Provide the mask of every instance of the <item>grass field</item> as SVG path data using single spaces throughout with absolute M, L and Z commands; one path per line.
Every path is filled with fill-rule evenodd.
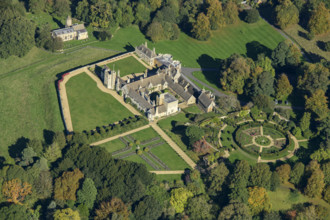
M 145 72 L 146 68 L 146 67 L 142 65 L 139 61 L 137 61 L 134 57 L 130 56 L 130 57 L 125 58 L 118 61 L 113 62 L 108 64 L 109 68 L 112 69 L 114 68 L 116 71 L 120 70 L 120 75 L 121 77 L 134 73 L 141 73 Z
M 229 158 L 228 158 L 231 163 L 233 163 L 237 160 L 243 160 L 247 161 L 250 165 L 253 165 L 257 163 L 257 159 L 252 157 L 252 156 L 248 154 L 239 148 L 238 149 L 234 151 L 230 151 L 230 155 Z
M 252 24 L 248 24 L 244 22 L 240 22 L 236 25 L 232 25 L 221 29 L 212 33 L 212 37 L 207 41 L 199 41 L 192 38 L 181 32 L 179 39 L 175 41 L 162 41 L 154 44 L 148 41 L 149 48 L 155 47 L 157 53 L 169 53 L 182 62 L 183 66 L 194 67 L 198 67 L 202 66 L 209 67 L 214 67 L 219 65 L 216 59 L 223 59 L 229 57 L 232 53 L 247 54 L 251 56 L 255 56 L 255 43 L 258 42 L 262 45 L 270 49 L 274 49 L 278 43 L 285 39 L 269 25 L 261 19 L 256 23 Z M 139 45 L 147 41 L 143 34 L 140 31 L 137 26 L 131 26 L 131 27 L 119 29 L 112 39 L 107 42 L 98 42 L 91 45 L 112 49 L 119 50 L 127 49 L 132 51 L 135 46 Z
M 216 71 L 205 71 L 203 72 L 199 71 L 195 71 L 197 72 L 193 72 L 192 75 L 201 81 L 205 83 L 211 87 L 221 92 L 228 93 L 229 95 L 229 92 L 227 92 L 221 89 L 220 80 L 220 73 Z M 203 88 L 203 86 L 201 85 L 202 87 L 200 88 Z M 197 86 L 199 86 L 198 84 Z
M 149 144 L 141 145 L 141 151 L 145 147 L 149 145 L 154 143 L 163 142 L 163 144 L 153 148 L 149 151 L 154 154 L 170 168 L 170 170 L 182 170 L 189 167 L 181 157 L 161 138 L 160 139 Z M 151 139 L 155 137 L 159 137 L 158 133 L 152 128 L 148 128 L 143 130 L 142 130 L 132 134 L 130 136 L 137 140 L 141 142 Z M 118 139 L 106 143 L 99 146 L 105 147 L 107 151 L 112 152 L 120 149 L 125 148 L 126 145 Z M 148 170 L 155 170 L 151 166 L 144 161 L 139 155 L 133 155 L 126 158 L 125 159 L 139 163 L 143 163 L 147 166 Z M 152 161 L 155 162 L 146 152 L 142 154 Z M 133 146 L 132 151 L 136 151 L 136 146 Z M 118 155 L 125 154 L 122 153 Z M 116 158 L 117 155 L 113 157 Z
M 108 125 L 109 124 L 123 119 L 133 115 L 129 110 L 117 101 L 114 97 L 109 94 L 105 93 L 98 89 L 94 80 L 89 77 L 86 73 L 83 73 L 78 75 L 71 78 L 66 84 L 66 88 L 68 97 L 71 116 L 72 120 L 73 128 L 76 131 L 90 130 L 94 129 L 98 126 Z
M 330 33 L 317 36 L 315 36 L 315 38 L 311 40 L 307 40 L 305 36 L 308 32 L 299 25 L 297 23 L 296 25 L 292 25 L 286 29 L 285 28 L 285 32 L 297 42 L 299 46 L 304 48 L 306 51 L 308 56 L 312 59 L 317 62 L 319 62 L 321 58 L 323 58 L 327 60 L 330 60 L 330 53 L 320 49 L 324 46 L 323 43 L 324 42 L 330 41 Z
M 25 57 L 21 58 L 15 57 L 11 57 L 5 60 L 0 59 L 0 119 L 0 156 L 8 157 L 8 147 L 14 150 L 19 148 L 26 142 L 26 138 L 30 139 L 35 138 L 42 139 L 45 130 L 60 131 L 64 129 L 59 107 L 55 86 L 56 75 L 81 65 L 85 65 L 114 55 L 114 52 L 107 51 L 93 48 L 87 48 L 68 54 L 52 54 L 40 49 L 34 48 Z M 16 145 L 17 138 L 21 138 L 19 142 Z
M 184 111 L 195 114 L 199 114 L 204 112 L 198 107 L 198 106 L 194 104 L 195 105 L 192 105 L 186 108 L 184 108 Z

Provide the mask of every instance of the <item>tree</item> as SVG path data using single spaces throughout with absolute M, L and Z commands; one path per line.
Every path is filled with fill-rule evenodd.
M 327 97 L 326 98 L 325 93 L 323 90 L 319 89 L 309 97 L 305 96 L 306 101 L 305 106 L 306 109 L 311 111 L 317 116 L 316 120 L 320 121 L 327 117 L 328 113 L 329 113 Z
M 30 140 L 27 144 L 27 148 L 32 148 L 33 150 L 37 155 L 38 156 L 40 157 L 42 155 L 43 147 L 43 146 L 41 141 L 36 139 L 34 139 Z
M 311 16 L 308 22 L 308 27 L 309 31 L 315 34 L 320 34 L 327 33 L 330 29 L 330 13 L 329 8 L 328 10 L 323 2 L 320 2 L 317 7 L 317 8 L 312 11 Z
M 161 203 L 152 196 L 146 196 L 140 201 L 134 209 L 134 215 L 137 220 L 157 219 L 161 216 L 162 212 L 162 207 Z
M 279 4 L 275 7 L 276 19 L 275 17 L 276 23 L 276 25 L 280 27 L 281 29 L 285 29 L 287 27 L 292 24 L 297 24 L 299 21 L 299 12 L 296 6 L 289 0 L 279 0 L 280 4 Z
M 188 202 L 186 210 L 186 213 L 189 215 L 190 219 L 205 219 L 205 220 L 209 219 L 213 219 L 213 217 L 211 214 L 212 205 L 208 203 L 209 198 L 208 197 L 204 195 L 200 195 L 189 199 Z
M 12 204 L 8 206 L 1 206 L 0 211 L 0 219 L 14 220 L 19 219 L 38 219 L 38 217 L 39 217 L 37 213 L 36 214 L 32 212 L 24 206 L 17 205 L 13 204 Z
M 27 182 L 22 183 L 20 179 L 13 179 L 4 183 L 2 187 L 2 193 L 5 198 L 6 196 L 7 201 L 10 202 L 21 205 L 23 205 L 22 203 L 27 195 L 32 194 L 32 186 Z
M 326 41 L 328 42 L 324 42 L 324 46 L 325 44 L 324 49 L 325 51 L 330 52 L 330 41 Z
M 222 191 L 222 186 L 224 183 L 229 173 L 229 171 L 226 166 L 225 163 L 221 162 L 219 165 L 212 169 L 211 169 L 210 173 L 208 177 L 208 181 L 209 187 L 208 186 L 209 194 L 214 195 L 219 192 Z
M 324 174 L 324 181 L 326 185 L 330 185 L 330 162 L 329 162 L 322 164 L 322 170 Z
M 148 0 L 149 3 L 152 11 L 154 11 L 159 8 L 161 7 L 162 1 L 160 0 Z
M 95 213 L 96 215 L 94 219 L 97 220 L 101 220 L 106 219 L 110 217 L 110 219 L 114 218 L 115 219 L 119 219 L 128 220 L 130 212 L 129 212 L 127 207 L 123 201 L 120 199 L 115 197 L 111 199 L 110 202 L 102 202 L 99 207 L 99 208 L 95 210 Z
M 216 103 L 219 107 L 221 109 L 225 111 L 225 112 L 236 111 L 237 111 L 241 108 L 240 103 L 236 97 L 232 95 L 227 95 L 229 96 L 226 96 L 219 98 L 216 99 Z
M 45 10 L 46 4 L 46 0 L 29 0 L 28 3 L 28 5 L 29 11 L 35 14 L 37 14 Z
M 207 10 L 207 14 L 206 14 L 209 19 L 210 23 L 210 27 L 212 30 L 216 30 L 220 27 L 224 25 L 224 20 L 222 6 L 220 1 L 216 0 L 207 0 L 206 3 L 208 6 Z
M 27 147 L 24 149 L 23 150 L 21 154 L 22 156 L 21 155 L 22 160 L 19 164 L 19 165 L 24 166 L 28 166 L 34 162 L 34 157 L 38 156 L 37 155 L 34 151 L 32 147 Z
M 74 211 L 70 208 L 65 208 L 67 209 L 56 210 L 53 216 L 54 220 L 80 220 L 79 212 L 78 211 Z
M 204 13 L 200 13 L 197 18 L 195 23 L 193 25 L 192 34 L 194 38 L 204 41 L 209 39 L 211 35 L 210 23 L 209 19 Z
M 236 203 L 231 203 L 223 208 L 220 213 L 218 217 L 218 220 L 226 220 L 237 219 L 251 220 L 252 218 L 251 214 L 250 213 L 249 207 L 247 206 L 243 203 L 239 203 L 235 202 Z
M 295 48 L 292 44 L 288 45 L 289 44 L 284 41 L 281 41 L 276 48 L 272 51 L 271 58 L 273 62 L 273 66 L 276 67 L 283 67 L 287 65 L 296 65 L 299 63 L 299 59 L 297 59 L 297 56 L 299 55 L 300 57 L 300 54 L 296 54 L 297 52 L 294 48 Z
M 270 212 L 264 212 L 263 215 L 263 220 L 282 220 L 281 216 L 278 211 L 272 211 Z
M 299 122 L 299 126 L 303 132 L 309 130 L 311 117 L 311 113 L 307 112 L 304 112 L 304 114 L 302 118 L 301 118 Z
M 23 17 L 18 17 L 5 21 L 2 26 L 0 24 L 0 58 L 7 58 L 12 55 L 19 56 L 17 57 L 22 57 L 26 55 L 34 45 L 35 40 L 34 39 L 35 31 L 35 27 L 33 23 Z
M 259 11 L 257 9 L 253 8 L 249 10 L 245 10 L 245 12 L 244 21 L 248 23 L 254 23 L 258 21 L 260 16 L 259 13 Z
M 190 126 L 188 126 L 185 132 L 185 135 L 189 138 L 189 142 L 192 146 L 196 141 L 201 140 L 204 135 L 204 131 L 200 128 L 194 125 Z
M 75 17 L 80 20 L 86 22 L 88 19 L 89 8 L 89 4 L 87 0 L 81 0 L 83 1 L 79 1 L 76 8 L 75 13 Z
M 250 172 L 251 172 L 249 164 L 245 161 L 239 161 L 235 166 L 234 171 L 230 177 L 230 185 L 231 192 L 229 195 L 230 200 L 233 201 L 243 202 L 243 203 L 247 202 L 248 198 L 248 192 L 246 187 L 248 183 L 248 180 L 250 176 Z
M 274 78 L 271 74 L 270 72 L 265 72 L 265 71 L 258 75 L 256 79 L 254 78 L 250 84 L 248 91 L 247 89 L 248 95 L 249 95 L 253 97 L 261 94 L 269 96 L 273 94 L 274 92 L 274 88 L 273 86 L 274 82 Z
M 97 190 L 92 179 L 88 178 L 86 178 L 83 183 L 81 189 L 77 191 L 77 202 L 83 204 L 88 208 L 90 209 L 93 208 L 97 193 Z
M 71 2 L 68 0 L 54 0 L 54 6 L 53 6 L 55 14 L 61 17 L 64 17 L 69 15 L 70 13 L 70 6 Z
M 53 52 L 55 52 L 63 49 L 64 44 L 62 39 L 59 37 L 55 37 L 57 38 L 52 38 L 52 40 L 48 42 L 45 46 L 45 49 L 49 50 Z
M 289 164 L 284 164 L 276 168 L 276 171 L 278 174 L 282 183 L 286 183 L 289 180 L 290 176 L 291 168 Z
M 296 185 L 297 186 L 299 184 L 304 173 L 304 169 L 305 167 L 303 163 L 299 162 L 295 164 L 290 174 L 290 182 Z
M 150 37 L 150 38 L 153 42 L 157 42 L 163 39 L 164 37 L 164 31 L 162 26 L 161 23 L 157 22 L 152 22 L 149 26 L 147 31 L 146 36 Z
M 327 185 L 327 186 L 324 191 L 323 199 L 327 202 L 330 203 L 330 185 Z
M 313 171 L 310 177 L 308 178 L 306 188 L 305 186 L 304 192 L 307 196 L 312 197 L 321 197 L 321 194 L 323 190 L 325 184 L 324 183 L 324 175 L 322 171 L 323 170 L 318 169 L 314 171 Z
M 205 154 L 209 152 L 211 148 L 210 146 L 205 139 L 206 138 L 202 138 L 202 139 L 195 142 L 192 147 L 194 152 L 201 154 Z
M 52 143 L 54 143 L 58 144 L 59 148 L 62 149 L 64 148 L 66 144 L 66 140 L 65 135 L 61 130 L 60 132 L 56 132 L 54 136 L 53 137 Z
M 55 161 L 62 156 L 62 154 L 61 150 L 58 145 L 58 144 L 55 143 L 47 147 L 43 155 L 49 162 L 53 162 Z
M 238 12 L 238 8 L 235 2 L 231 1 L 229 1 L 225 4 L 224 11 L 224 15 L 225 23 L 228 24 L 236 24 L 239 20 Z
M 325 161 L 329 159 L 330 159 L 330 148 L 320 147 L 319 149 L 313 152 L 310 156 L 311 159 L 314 160 L 319 161 L 317 162 Z
M 287 98 L 292 92 L 293 88 L 286 74 L 282 73 L 277 81 L 276 86 L 276 98 L 280 100 L 283 100 Z
M 262 69 L 261 73 L 263 71 L 270 72 L 273 77 L 275 77 L 275 70 L 273 66 L 272 65 L 272 61 L 269 57 L 264 55 L 265 54 L 258 54 L 257 61 L 256 60 L 255 65 L 261 67 Z
M 225 66 L 225 70 L 221 73 L 220 82 L 220 83 L 223 89 L 227 91 L 236 92 L 239 94 L 243 94 L 243 89 L 245 85 L 245 80 L 249 78 L 251 71 L 250 63 L 254 61 L 242 57 L 242 56 L 235 54 L 230 57 L 227 61 L 229 65 Z
M 34 186 L 37 194 L 39 198 L 46 198 L 50 197 L 53 191 L 53 179 L 50 172 L 48 171 L 44 171 L 40 173 L 38 178 L 34 181 Z
M 174 208 L 177 214 L 178 213 L 182 213 L 184 210 L 187 204 L 189 198 L 193 196 L 193 193 L 184 188 L 176 188 L 171 190 L 171 194 L 170 203 Z
M 300 76 L 298 80 L 298 88 L 304 91 L 307 91 L 307 94 L 311 94 L 315 92 L 319 89 L 322 89 L 323 91 L 327 91 L 328 87 L 330 84 L 329 80 L 328 80 L 330 76 L 330 72 L 328 68 L 324 67 L 322 64 L 318 63 L 316 64 L 307 64 L 303 66 L 304 73 L 302 77 Z
M 122 21 L 121 26 L 123 27 L 127 27 L 127 26 L 131 25 L 134 20 L 134 16 L 133 14 L 132 7 L 128 5 L 127 5 L 123 11 Z
M 249 195 L 248 203 L 252 214 L 255 215 L 256 215 L 263 211 L 270 211 L 271 207 L 271 204 L 267 193 L 265 188 L 255 186 L 257 187 L 250 187 L 248 188 L 250 197 Z
M 148 23 L 149 23 L 150 19 L 150 10 L 144 3 L 140 2 L 140 4 L 139 2 L 135 8 L 135 23 L 140 24 L 143 26 Z
M 261 94 L 252 98 L 253 104 L 255 105 L 261 110 L 266 113 L 270 113 L 274 111 L 275 104 L 274 103 L 272 99 L 268 96 Z
M 68 171 L 63 173 L 62 176 L 55 179 L 54 196 L 55 199 L 62 200 L 71 200 L 76 201 L 76 192 L 79 187 L 79 180 L 83 178 L 84 174 L 77 168 L 72 171 L 73 172 Z
M 259 163 L 252 167 L 250 175 L 250 185 L 252 186 L 256 186 L 263 187 L 267 189 L 271 188 L 270 187 L 270 180 L 272 173 L 270 170 L 269 165 L 264 163 Z

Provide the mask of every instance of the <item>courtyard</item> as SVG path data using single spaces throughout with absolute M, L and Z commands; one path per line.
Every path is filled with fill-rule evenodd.
M 133 74 L 136 73 L 144 73 L 147 68 L 138 61 L 135 57 L 131 56 L 109 63 L 106 65 L 111 69 L 113 69 L 118 72 L 119 69 L 120 71 L 120 76 L 123 77 L 127 75 Z

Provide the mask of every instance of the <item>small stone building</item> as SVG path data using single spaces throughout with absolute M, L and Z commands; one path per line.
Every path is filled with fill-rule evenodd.
M 79 40 L 89 39 L 88 38 L 88 32 L 85 27 L 84 24 L 76 24 L 72 25 L 72 20 L 70 16 L 69 15 L 66 21 L 66 24 L 65 28 L 54 30 L 52 32 L 52 37 L 54 38 L 58 37 L 62 39 L 62 41 Z
M 154 50 L 150 50 L 147 46 L 147 42 L 144 43 L 146 44 L 143 44 L 135 48 L 135 51 L 138 56 L 149 65 L 152 66 L 154 66 L 155 62 L 154 64 L 155 59 L 157 56 L 156 51 L 155 53 L 155 48 L 152 49 Z

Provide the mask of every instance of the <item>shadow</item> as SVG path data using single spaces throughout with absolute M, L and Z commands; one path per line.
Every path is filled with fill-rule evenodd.
M 300 31 L 298 31 L 298 36 L 299 36 L 306 39 L 307 40 L 309 40 L 307 36 L 307 33 Z
M 262 53 L 269 57 L 271 54 L 272 50 L 265 46 L 261 44 L 257 41 L 253 41 L 246 44 L 246 48 L 247 52 L 246 55 L 251 58 L 255 61 L 257 60 L 259 54 L 263 54 Z
M 133 47 L 131 43 L 128 43 L 128 44 L 124 46 L 124 49 L 128 52 L 134 51 L 135 49 L 134 45 Z
M 247 15 L 247 10 L 241 10 L 243 11 L 239 11 L 239 15 L 238 15 L 240 19 L 241 20 L 245 22 L 245 19 Z
M 321 60 L 325 60 L 325 58 L 317 54 L 310 52 L 306 52 L 305 50 L 305 54 L 312 60 L 309 60 L 313 63 L 317 63 L 321 61 Z
M 197 60 L 197 61 L 201 68 L 219 68 L 223 62 L 222 61 L 221 59 L 215 58 L 212 57 L 206 54 L 202 54 Z
M 6 161 L 5 157 L 1 156 L 0 157 L 0 169 L 2 169 L 6 162 Z
M 58 28 L 63 28 L 66 26 L 64 25 L 63 25 L 61 21 L 54 17 L 53 16 L 53 21 L 60 27 Z
M 45 142 L 47 145 L 51 145 L 53 141 L 54 135 L 55 137 L 55 132 L 48 130 L 44 129 L 43 131 L 43 135 Z
M 316 41 L 317 45 L 321 50 L 326 51 L 325 46 L 325 42 L 321 41 L 317 41 L 317 43 Z
M 20 155 L 23 149 L 26 148 L 27 144 L 29 141 L 30 140 L 24 137 L 21 137 L 17 139 L 16 143 L 10 146 L 9 145 L 8 152 L 10 156 L 10 157 L 15 158 L 20 157 Z
M 258 9 L 260 16 L 272 24 L 276 23 L 275 22 L 275 15 L 274 10 L 270 4 L 260 4 Z

